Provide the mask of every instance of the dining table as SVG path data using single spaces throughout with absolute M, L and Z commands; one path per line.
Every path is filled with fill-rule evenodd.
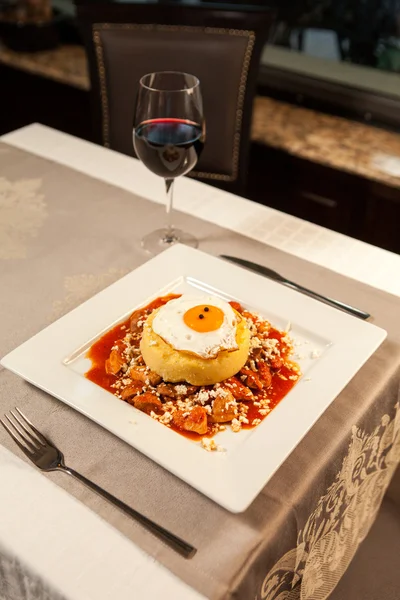
M 211 255 L 233 254 L 276 270 L 307 288 L 367 311 L 371 322 L 387 331 L 387 337 L 298 444 L 247 510 L 233 515 L 88 418 L 0 366 L 0 417 L 17 405 L 62 448 L 70 465 L 127 503 L 194 544 L 198 552 L 190 561 L 180 557 L 116 508 L 60 473 L 40 473 L 0 427 L 0 600 L 155 600 L 167 598 L 177 600 L 324 600 L 333 592 L 374 522 L 384 496 L 400 460 L 400 256 L 184 176 L 177 181 L 175 196 L 175 224 L 196 234 L 200 250 Z M 150 259 L 139 246 L 142 235 L 162 225 L 164 217 L 163 181 L 148 171 L 138 160 L 38 124 L 33 124 L 0 137 L 0 357 Z

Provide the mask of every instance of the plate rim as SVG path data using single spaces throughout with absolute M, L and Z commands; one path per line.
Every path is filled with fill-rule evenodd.
M 374 324 L 363 321 L 250 271 L 209 254 L 180 245 L 176 245 L 141 265 L 40 331 L 3 357 L 0 361 L 1 365 L 83 414 L 132 446 L 193 487 L 231 512 L 243 512 L 250 504 L 315 423 L 387 336 L 387 332 Z M 263 291 L 272 298 L 275 292 L 280 298 L 280 306 L 291 305 L 295 313 L 310 309 L 318 322 L 325 323 L 325 338 L 333 342 L 325 359 L 342 364 L 340 351 L 345 341 L 359 354 L 351 368 L 347 364 L 342 365 L 344 375 L 327 398 L 312 413 L 312 418 L 306 410 L 304 418 L 297 419 L 296 425 L 300 425 L 301 433 L 294 442 L 286 431 L 275 440 L 274 452 L 278 455 L 268 459 L 264 472 L 255 474 L 249 469 L 241 473 L 238 486 L 237 471 L 245 469 L 245 456 L 272 450 L 266 440 L 276 426 L 281 428 L 283 420 L 291 418 L 289 409 L 293 402 L 282 401 L 245 441 L 245 447 L 233 469 L 227 453 L 207 453 L 198 445 L 189 447 L 186 438 L 159 424 L 126 403 L 117 403 L 111 394 L 70 369 L 63 362 L 68 355 L 89 341 L 87 335 L 70 327 L 61 344 L 57 336 L 68 322 L 72 323 L 88 312 L 92 313 L 89 330 L 93 332 L 92 340 L 131 313 L 138 306 L 145 305 L 149 298 L 156 297 L 173 284 L 188 278 L 201 280 L 209 272 L 208 281 L 219 282 L 219 289 L 230 298 L 239 298 L 250 291 L 236 290 L 236 277 L 250 288 Z M 47 371 L 33 372 L 27 360 L 33 348 L 37 351 L 53 335 L 63 349 L 71 349 L 61 357 L 51 349 L 40 353 L 43 370 L 53 364 L 60 379 L 55 390 Z M 151 425 L 159 428 L 154 447 L 148 448 L 141 432 Z M 337 339 L 338 330 L 337 324 L 351 325 L 350 330 L 361 335 L 356 339 Z M 196 460 L 201 472 L 191 476 L 187 459 L 185 464 L 179 461 L 181 451 Z M 74 383 L 88 396 L 77 401 L 66 397 L 72 394 L 75 385 L 70 376 L 79 378 L 79 383 Z M 113 319 L 101 310 L 111 297 L 115 299 L 112 308 Z M 123 294 L 135 282 L 135 297 L 129 303 Z M 163 286 L 150 280 L 158 271 L 162 273 Z M 321 369 L 316 365 L 316 370 L 316 380 L 307 390 L 314 393 Z M 113 415 L 107 424 L 103 404 L 111 407 Z M 292 394 L 305 381 L 299 381 L 291 393 L 291 398 L 299 394 Z M 94 395 L 102 399 L 98 406 L 93 401 Z M 218 273 L 222 266 L 224 276 L 220 282 Z M 269 314 L 268 306 L 264 306 L 263 312 Z M 131 425 L 133 418 L 139 427 Z M 143 285 L 138 292 L 138 281 Z

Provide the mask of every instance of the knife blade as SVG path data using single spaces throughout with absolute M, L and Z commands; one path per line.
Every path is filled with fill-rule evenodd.
M 272 269 L 245 259 L 227 255 L 220 255 L 220 257 L 239 265 L 273 280 L 298 291 L 326 304 L 332 306 L 359 318 L 366 320 L 372 315 L 362 310 L 337 300 L 320 294 L 288 279 Z

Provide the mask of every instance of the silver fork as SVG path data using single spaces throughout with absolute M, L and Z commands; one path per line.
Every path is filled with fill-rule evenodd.
M 44 471 L 61 471 L 75 478 L 116 506 L 128 515 L 136 520 L 152 533 L 185 558 L 192 558 L 197 551 L 194 547 L 129 506 L 79 473 L 65 465 L 63 453 L 42 434 L 16 406 L 17 413 L 10 411 L 13 420 L 7 415 L 3 415 L 9 424 L 0 418 L 1 423 L 8 433 L 23 452 L 38 468 Z

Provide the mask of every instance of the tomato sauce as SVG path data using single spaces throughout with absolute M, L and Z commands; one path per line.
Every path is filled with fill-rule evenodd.
M 156 299 L 144 307 L 132 313 L 129 318 L 115 326 L 104 334 L 91 346 L 86 355 L 92 362 L 91 368 L 85 373 L 85 377 L 108 391 L 114 394 L 115 390 L 112 386 L 117 380 L 116 375 L 106 373 L 105 364 L 110 355 L 112 348 L 120 344 L 125 344 L 122 340 L 131 327 L 131 321 L 139 319 L 145 320 L 153 310 L 162 306 L 171 300 L 180 297 L 180 294 L 171 294 Z M 296 364 L 291 365 L 287 363 L 278 369 L 271 369 L 272 378 L 271 385 L 266 389 L 259 390 L 251 389 L 256 402 L 263 399 L 269 399 L 269 407 L 270 411 L 286 396 L 296 383 L 299 375 Z M 250 429 L 256 427 L 251 423 L 256 419 L 262 420 L 269 415 L 260 414 L 259 410 L 263 408 L 254 405 L 253 401 L 247 401 L 240 400 L 249 407 L 246 417 L 250 424 L 242 424 L 242 429 Z M 200 438 L 215 435 L 215 430 L 210 422 L 209 431 L 204 435 L 182 430 L 174 425 L 172 420 L 168 427 L 190 439 L 198 441 Z M 282 338 L 286 334 L 271 327 L 268 333 L 268 338 L 278 339 L 282 357 L 286 358 L 285 347 Z M 244 309 L 237 303 L 231 302 L 232 307 L 240 312 Z M 289 379 L 295 375 L 297 379 Z M 229 429 L 229 422 L 225 425 Z
M 148 314 L 173 299 L 180 297 L 180 294 L 169 294 L 169 295 L 157 298 L 146 306 L 133 312 L 128 319 L 114 327 L 103 335 L 92 345 L 86 355 L 92 362 L 91 368 L 85 373 L 85 377 L 113 394 L 114 390 L 111 386 L 116 380 L 115 375 L 107 374 L 105 368 L 105 361 L 109 358 L 112 347 L 116 345 L 126 334 L 130 327 L 131 320 L 135 317 L 141 317 L 146 319 Z

